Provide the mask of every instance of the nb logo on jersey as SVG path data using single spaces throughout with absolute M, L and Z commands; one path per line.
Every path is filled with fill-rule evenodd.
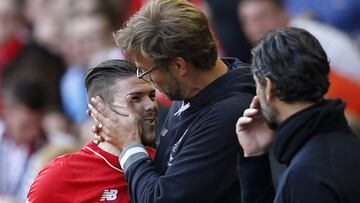
M 101 198 L 100 197 L 100 201 L 112 201 L 117 199 L 118 190 L 116 189 L 112 189 L 108 190 L 104 190 L 104 191 Z

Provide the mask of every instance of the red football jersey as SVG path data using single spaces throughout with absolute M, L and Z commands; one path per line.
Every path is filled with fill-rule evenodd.
M 126 203 L 130 202 L 130 198 L 128 194 L 127 183 L 125 180 L 125 175 L 122 171 L 119 164 L 118 157 L 106 152 L 91 142 L 78 152 L 64 155 L 57 158 L 43 168 L 35 179 L 28 194 L 28 202 L 33 203 L 60 203 L 97 202 L 103 202 Z M 147 148 L 149 155 L 153 158 L 155 154 L 155 150 L 151 148 Z

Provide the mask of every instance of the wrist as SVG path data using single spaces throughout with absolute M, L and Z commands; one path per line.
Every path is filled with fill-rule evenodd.
M 129 134 L 127 137 L 123 137 L 122 139 L 117 140 L 116 147 L 121 151 L 123 151 L 126 146 L 131 145 L 142 144 L 141 139 L 139 135 L 140 134 L 135 133 L 131 133 L 133 134 Z
M 124 150 L 126 147 L 136 145 L 142 145 L 140 138 L 137 138 L 133 137 L 135 138 L 130 138 L 122 145 L 121 150 Z
M 126 172 L 129 167 L 134 163 L 141 159 L 148 159 L 150 158 L 143 144 L 129 144 L 125 146 L 121 153 L 119 157 L 119 161 L 122 168 L 125 172 Z
M 253 152 L 248 152 L 244 151 L 244 157 L 254 157 L 263 155 L 269 152 L 267 151 L 269 150 L 263 150 L 259 151 Z

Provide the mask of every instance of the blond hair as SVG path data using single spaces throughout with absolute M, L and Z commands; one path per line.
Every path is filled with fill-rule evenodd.
M 194 5 L 184 0 L 149 0 L 136 14 L 129 19 L 124 28 L 117 31 L 114 35 L 117 44 L 123 51 L 125 56 L 131 60 L 135 53 L 140 54 L 145 57 L 151 59 L 156 63 L 163 66 L 167 66 L 175 57 L 181 57 L 193 64 L 195 68 L 209 69 L 214 66 L 217 56 L 217 50 L 216 43 L 210 29 L 208 21 L 205 15 Z

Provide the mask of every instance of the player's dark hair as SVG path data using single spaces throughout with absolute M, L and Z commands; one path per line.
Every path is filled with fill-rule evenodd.
M 88 99 L 95 96 L 99 96 L 103 99 L 108 103 L 113 103 L 113 86 L 119 79 L 136 75 L 136 70 L 137 70 L 136 66 L 129 62 L 122 60 L 115 59 L 113 60 L 107 60 L 92 68 L 88 71 L 85 77 L 85 83 L 87 91 Z

